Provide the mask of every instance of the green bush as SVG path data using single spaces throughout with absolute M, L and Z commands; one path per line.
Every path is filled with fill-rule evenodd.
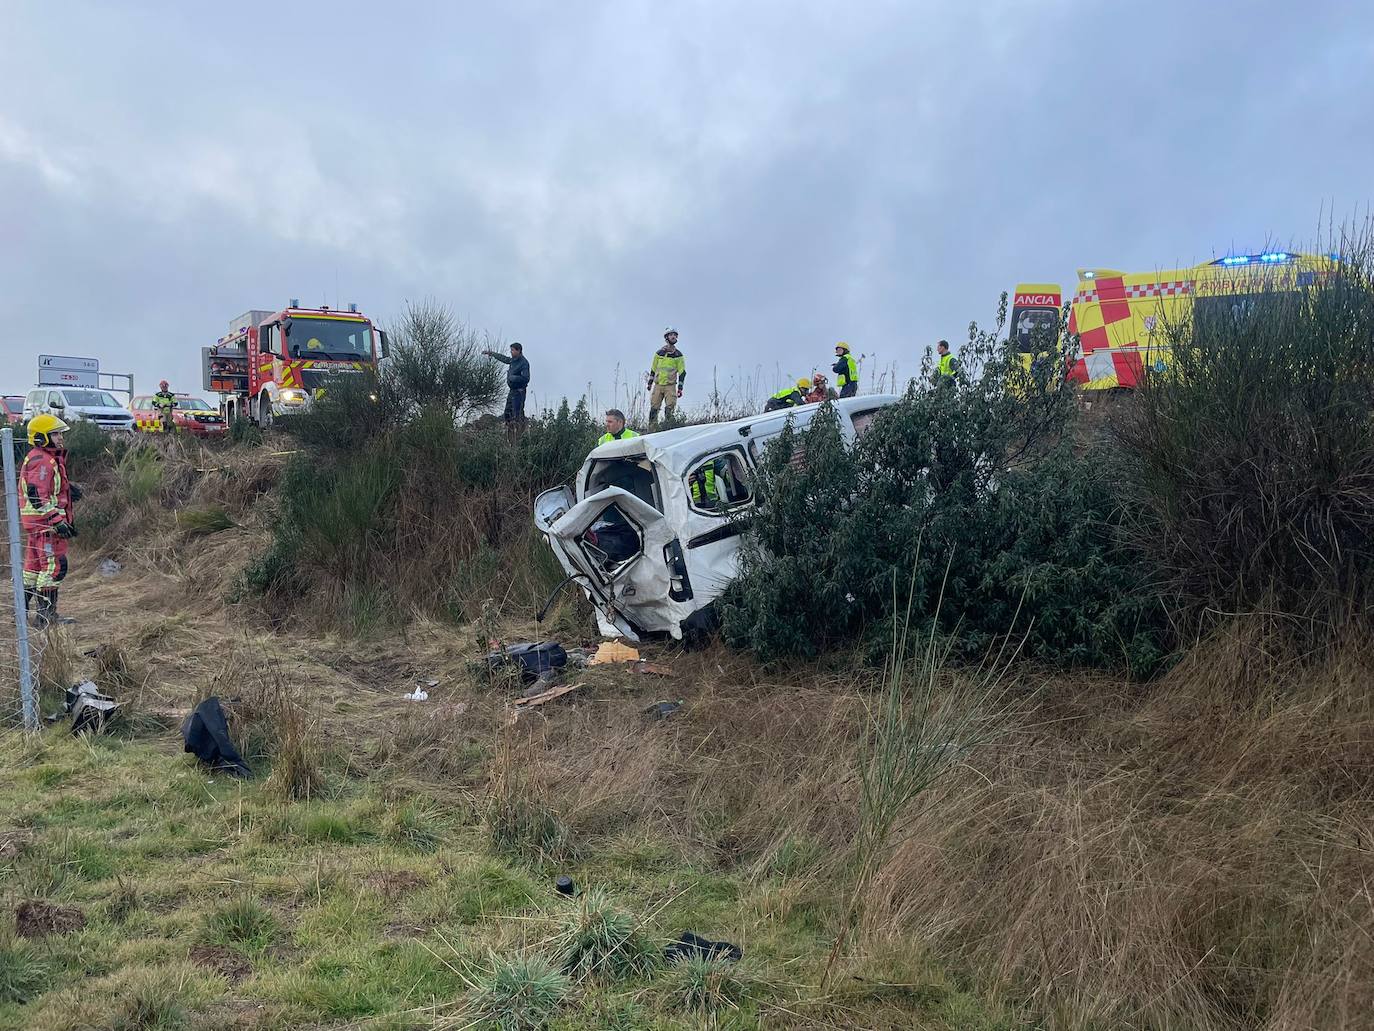
M 125 498 L 132 505 L 142 505 L 153 497 L 161 486 L 163 474 L 162 456 L 154 446 L 145 444 L 141 446 L 132 447 L 123 454 L 116 463 L 115 470 Z
M 248 447 L 257 447 L 262 445 L 264 438 L 262 430 L 251 420 L 243 416 L 238 416 L 229 425 L 229 437 L 232 443 Z
M 767 447 L 756 478 L 757 509 L 747 518 L 741 551 L 741 572 L 720 603 L 726 639 L 769 660 L 815 655 L 833 646 L 866 641 L 879 650 L 891 641 L 895 578 L 912 579 L 913 625 L 950 636 L 957 653 L 974 656 L 1008 633 L 1025 637 L 1024 654 L 1062 666 L 1113 666 L 1148 674 L 1164 652 L 1163 612 L 1145 586 L 1145 571 L 1119 535 L 1120 512 L 1101 461 L 1075 458 L 1070 448 L 1075 415 L 1072 397 L 1057 381 L 1023 371 L 1017 355 L 993 334 L 974 332 L 960 354 L 962 371 L 953 383 L 932 390 L 914 382 L 901 401 L 883 412 L 849 453 L 833 409 L 823 409 L 802 432 L 784 432 Z
M 1166 328 L 1172 353 L 1170 374 L 1150 377 L 1115 426 L 1121 487 L 1133 544 L 1155 569 L 1177 620 L 1191 632 L 1203 631 L 1218 613 L 1261 610 L 1281 616 L 1304 637 L 1321 635 L 1374 604 L 1374 240 L 1349 241 L 1338 273 L 1295 291 L 1265 290 L 1253 296 L 1196 302 L 1192 316 Z

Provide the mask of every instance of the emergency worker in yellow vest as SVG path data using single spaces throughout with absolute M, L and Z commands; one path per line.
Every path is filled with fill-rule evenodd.
M 605 413 L 605 420 L 606 432 L 597 441 L 598 446 L 609 442 L 637 437 L 637 433 L 626 426 L 626 417 L 620 409 L 612 408 Z
M 652 361 L 647 384 L 650 394 L 650 407 L 649 422 L 653 425 L 657 420 L 659 411 L 662 407 L 669 418 L 675 410 L 677 400 L 681 398 L 685 382 L 685 358 L 677 346 L 679 335 L 674 327 L 665 327 L 664 335 L 665 345 L 656 352 Z
M 722 465 L 725 459 L 715 459 L 693 472 L 689 480 L 689 486 L 692 502 L 697 507 L 712 509 L 719 508 L 719 490 L 717 484 L 717 467 Z
M 957 363 L 946 340 L 940 340 L 937 345 L 937 358 L 935 370 L 932 376 L 932 384 L 937 387 L 948 386 L 952 387 L 957 369 Z
M 764 411 L 769 412 L 805 404 L 805 396 L 812 386 L 811 380 L 807 378 L 799 378 L 795 387 L 787 387 L 778 391 L 766 401 Z
M 151 402 L 154 409 L 159 413 L 163 432 L 170 433 L 175 431 L 174 413 L 177 406 L 177 400 L 175 396 L 169 389 L 168 381 L 162 380 L 159 385 L 159 391 L 154 394 Z
M 836 385 L 840 398 L 855 396 L 858 388 L 858 373 L 857 364 L 851 354 L 849 345 L 842 341 L 835 345 L 836 360 L 831 370 L 836 374 Z

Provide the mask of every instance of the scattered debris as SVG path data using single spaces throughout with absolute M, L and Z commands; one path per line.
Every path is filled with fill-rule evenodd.
M 67 690 L 64 705 L 64 713 L 70 716 L 72 721 L 71 732 L 77 734 L 86 731 L 100 732 L 120 708 L 120 704 L 111 697 L 100 692 L 93 682 L 86 680 Z
M 561 685 L 534 695 L 517 699 L 512 702 L 512 719 L 518 719 L 520 715 L 579 689 L 585 685 L 582 681 L 574 684 Z
M 635 673 L 654 675 L 666 677 L 672 677 L 676 675 L 670 666 L 645 660 L 640 660 L 631 664 L 631 668 Z
M 569 876 L 561 875 L 555 880 L 555 890 L 560 894 L 567 896 L 572 896 L 577 892 L 573 881 Z
M 689 931 L 684 931 L 671 943 L 664 950 L 665 961 L 672 962 L 695 955 L 707 958 L 719 957 L 732 961 L 739 961 L 742 957 L 742 950 L 737 946 L 728 942 L 705 939 Z
M 185 744 L 185 751 L 195 755 L 214 769 L 240 776 L 251 776 L 251 771 L 229 736 L 227 720 L 218 697 L 212 696 L 199 704 L 182 726 L 182 734 Z
M 675 701 L 661 701 L 653 704 L 644 710 L 644 714 L 652 716 L 656 719 L 661 720 L 667 719 L 680 710 L 684 703 L 682 699 Z
M 512 664 L 518 668 L 521 679 L 527 682 L 538 680 L 543 675 L 567 666 L 568 655 L 563 646 L 554 640 L 536 643 L 523 643 L 506 646 L 503 650 L 491 652 L 487 657 L 488 669 L 493 672 Z
M 423 686 L 430 689 L 435 688 L 439 686 L 439 679 L 432 678 L 424 681 Z
M 616 641 L 608 641 L 601 644 L 589 661 L 589 665 L 597 665 L 638 661 L 641 657 L 638 650 Z
M 101 560 L 97 567 L 97 571 L 100 576 L 107 577 L 112 577 L 117 575 L 122 571 L 123 567 L 121 563 L 108 557 Z
M 242 955 L 227 947 L 216 945 L 195 945 L 190 949 L 189 958 L 192 963 L 221 975 L 231 984 L 237 984 L 247 979 L 254 971 L 252 964 Z
M 429 697 L 428 692 L 417 685 L 413 692 L 402 695 L 406 700 L 415 701 L 427 701 Z
M 16 931 L 23 938 L 42 938 L 51 935 L 58 935 L 80 930 L 87 924 L 84 915 L 78 908 L 57 906 L 41 901 L 26 901 L 18 905 L 15 910 Z

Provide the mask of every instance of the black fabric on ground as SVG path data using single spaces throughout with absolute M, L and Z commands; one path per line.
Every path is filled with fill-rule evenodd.
M 241 756 L 229 735 L 227 719 L 218 698 L 212 697 L 200 703 L 183 724 L 182 731 L 186 752 L 193 754 L 214 769 L 240 776 L 251 776 L 251 770 Z

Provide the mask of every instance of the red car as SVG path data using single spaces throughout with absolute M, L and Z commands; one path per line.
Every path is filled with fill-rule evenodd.
M 177 393 L 173 420 L 177 431 L 200 437 L 217 437 L 227 433 L 227 426 L 218 408 L 193 395 Z M 160 412 L 154 407 L 152 395 L 138 396 L 130 403 L 129 409 L 134 416 L 136 429 L 141 432 L 159 433 L 164 431 Z
M 3 396 L 3 412 L 6 424 L 15 425 L 22 423 L 25 398 L 22 394 L 18 396 Z

